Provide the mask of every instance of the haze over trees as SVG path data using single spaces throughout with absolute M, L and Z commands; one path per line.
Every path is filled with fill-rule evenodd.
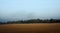
M 39 19 L 32 19 L 30 20 L 23 20 L 13 21 L 1 22 L 0 23 L 1 24 L 16 24 L 27 23 L 60 23 L 60 19 L 43 19 L 45 20 Z

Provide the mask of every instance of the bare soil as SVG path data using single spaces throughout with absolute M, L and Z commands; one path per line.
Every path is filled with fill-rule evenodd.
M 60 33 L 60 23 L 38 23 L 40 24 L 36 23 L 37 24 L 33 23 L 35 24 L 6 24 L 0 25 L 0 33 Z

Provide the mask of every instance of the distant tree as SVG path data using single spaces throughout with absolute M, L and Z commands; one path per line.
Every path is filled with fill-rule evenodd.
M 54 23 L 54 19 L 50 19 L 50 23 Z
M 3 23 L 1 22 L 0 22 L 1 25 Z

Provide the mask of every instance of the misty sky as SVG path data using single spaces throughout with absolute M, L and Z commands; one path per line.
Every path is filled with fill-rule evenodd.
M 60 19 L 60 0 L 0 0 L 0 21 L 6 21 L 17 20 L 21 20 L 34 19 L 38 19 L 36 18 L 43 19 L 50 19 L 48 18 Z

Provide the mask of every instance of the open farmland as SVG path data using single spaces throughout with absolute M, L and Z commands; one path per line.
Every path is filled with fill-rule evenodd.
M 4 24 L 0 25 L 0 33 L 60 33 L 60 23 L 35 23 L 37 24 L 33 23 L 35 24 Z

